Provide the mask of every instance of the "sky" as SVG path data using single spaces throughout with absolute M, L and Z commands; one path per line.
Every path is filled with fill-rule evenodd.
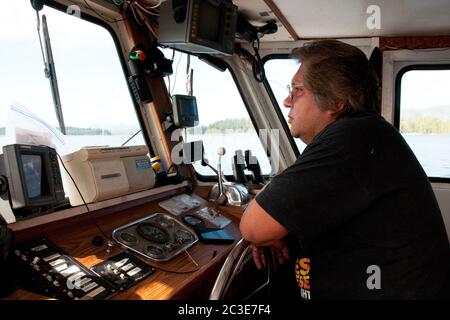
M 420 110 L 428 107 L 450 105 L 450 70 L 413 70 L 405 73 L 402 78 L 401 89 L 402 87 L 401 98 L 401 108 L 416 109 Z
M 136 116 L 114 44 L 108 31 L 98 26 L 46 7 L 43 12 L 47 17 L 54 55 L 62 105 L 66 126 L 105 126 L 120 125 L 137 126 Z M 9 1 L 0 11 L 0 128 L 6 125 L 8 111 L 11 104 L 17 102 L 53 125 L 57 123 L 48 79 L 44 76 L 42 57 L 36 27 L 36 14 L 28 0 Z M 216 121 L 231 117 L 239 118 L 248 116 L 239 94 L 229 72 L 221 73 L 193 57 L 191 64 L 194 69 L 194 93 L 197 97 L 201 125 L 207 125 Z M 416 109 L 424 108 L 436 105 L 450 104 L 450 71 L 417 71 L 406 73 L 403 78 L 402 107 Z M 298 67 L 294 62 L 273 63 L 269 62 L 266 66 L 266 73 L 276 96 L 282 101 L 286 95 L 286 87 Z M 171 76 L 171 94 L 186 94 L 186 58 L 176 52 L 173 68 L 177 74 Z M 164 50 L 167 59 L 172 57 L 172 49 Z M 286 114 L 288 110 L 282 107 L 282 111 Z
M 43 12 L 47 17 L 64 117 L 67 126 L 88 127 L 86 126 L 138 125 L 131 99 L 112 38 L 106 30 L 98 26 L 44 6 Z M 28 0 L 10 1 L 6 8 L 0 11 L 0 47 L 8 50 L 0 50 L 0 127 L 5 126 L 9 109 L 12 103 L 18 103 L 53 125 L 57 125 L 49 81 L 44 75 L 44 66 L 38 38 L 36 14 Z M 197 100 L 200 111 L 201 124 L 205 125 L 229 117 L 249 117 L 229 72 L 222 73 L 193 57 L 191 65 L 194 69 L 194 94 L 198 94 Z M 178 71 L 177 76 L 171 75 L 172 94 L 186 94 L 186 56 L 176 52 L 173 69 Z M 167 58 L 172 58 L 172 50 L 168 49 L 165 52 Z
M 64 118 L 67 126 L 90 126 L 100 123 L 137 125 L 137 120 L 114 43 L 108 31 L 103 28 L 47 7 L 42 12 L 46 15 L 51 39 Z M 11 104 L 17 102 L 53 125 L 57 123 L 48 79 L 44 76 L 44 65 L 38 38 L 36 14 L 28 0 L 10 1 L 0 12 L 0 126 L 5 126 L 8 111 Z

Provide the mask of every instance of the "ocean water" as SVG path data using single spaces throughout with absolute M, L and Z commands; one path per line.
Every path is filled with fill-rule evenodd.
M 255 134 L 243 133 L 230 133 L 228 134 L 188 135 L 188 141 L 203 140 L 205 151 L 205 157 L 209 160 L 210 164 L 217 168 L 218 159 L 217 150 L 220 147 L 225 147 L 226 153 L 222 160 L 222 169 L 226 175 L 232 174 L 232 158 L 235 150 L 251 150 L 253 155 L 257 157 L 264 174 L 269 174 L 271 170 L 270 160 L 268 159 L 259 139 Z M 410 146 L 429 177 L 441 177 L 450 178 L 450 134 L 404 134 L 403 136 Z M 119 135 L 105 136 L 88 135 L 86 136 L 65 136 L 66 142 L 64 149 L 64 154 L 75 151 L 84 146 L 119 146 L 125 142 L 130 136 Z M 201 175 L 214 175 L 212 170 L 199 164 L 195 163 L 195 168 Z M 141 135 L 138 135 L 130 141 L 127 145 L 134 145 L 145 144 Z M 3 146 L 5 142 L 5 137 L 0 135 L 0 146 Z
M 403 136 L 415 154 L 425 171 L 429 177 L 439 177 L 450 178 L 450 134 L 403 134 Z

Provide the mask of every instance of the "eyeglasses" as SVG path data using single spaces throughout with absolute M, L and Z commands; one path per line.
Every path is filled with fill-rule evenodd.
M 294 96 L 293 97 L 294 89 L 297 88 L 302 88 L 306 87 L 304 85 L 296 84 L 291 84 L 293 85 L 289 85 L 285 86 L 287 87 L 288 96 L 290 100 L 293 100 Z

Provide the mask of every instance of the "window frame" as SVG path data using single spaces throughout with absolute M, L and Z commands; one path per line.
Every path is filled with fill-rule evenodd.
M 145 124 L 144 118 L 140 111 L 140 106 L 134 98 L 133 92 L 131 87 L 128 81 L 128 78 L 130 75 L 126 62 L 122 53 L 122 49 L 120 41 L 118 37 L 113 29 L 109 24 L 104 21 L 100 19 L 83 12 L 80 12 L 80 19 L 104 28 L 110 34 L 116 49 L 116 52 L 118 56 L 128 90 L 137 118 L 144 140 L 149 150 L 150 157 L 155 155 L 154 149 L 149 138 L 149 133 Z M 44 5 L 59 11 L 66 14 L 68 6 L 64 5 L 53 0 L 44 0 Z
M 395 92 L 393 125 L 400 133 L 400 120 L 401 112 L 400 108 L 401 100 L 401 85 L 402 79 L 405 74 L 410 71 L 421 70 L 450 70 L 450 64 L 411 64 L 404 67 L 400 69 L 397 73 L 395 77 L 395 87 L 394 92 Z M 428 177 L 429 181 L 433 183 L 450 183 L 450 178 L 442 177 Z
M 290 130 L 282 112 L 281 107 L 278 103 L 276 98 L 266 77 L 263 82 L 265 88 L 268 94 L 277 115 L 289 140 L 292 149 L 296 157 L 300 157 L 300 152 L 291 134 L 290 135 Z M 275 53 L 277 54 L 268 54 L 261 59 L 264 66 L 268 61 L 276 59 L 282 60 L 285 59 L 292 59 L 290 54 Z
M 234 71 L 228 62 L 222 59 L 219 59 L 226 65 L 226 69 L 223 72 L 229 71 L 232 77 L 234 84 L 235 84 L 241 98 L 255 130 L 257 135 L 259 128 L 257 125 L 254 115 L 250 111 L 247 100 L 244 95 L 241 87 L 240 86 Z M 202 182 L 213 182 L 217 181 L 217 175 L 214 174 L 210 175 L 203 175 L 199 173 L 195 170 L 194 166 L 192 165 L 194 171 L 197 179 Z M 234 182 L 235 180 L 233 175 L 223 175 L 227 180 Z M 265 150 L 267 156 L 270 160 L 269 150 Z M 263 178 L 267 178 L 270 176 L 267 174 L 262 174 Z M 198 58 L 200 57 L 194 54 L 190 54 Z M 251 176 L 247 174 L 245 177 L 250 178 Z M 187 54 L 189 53 L 183 52 Z M 205 63 L 207 62 L 202 61 Z

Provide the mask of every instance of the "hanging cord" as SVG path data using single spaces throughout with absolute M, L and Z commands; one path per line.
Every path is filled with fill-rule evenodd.
M 121 19 L 113 20 L 108 19 L 107 16 L 106 16 L 100 12 L 96 10 L 85 0 L 83 0 L 85 5 L 84 7 L 90 10 L 105 21 L 109 23 L 115 23 L 127 20 L 126 18 Z M 72 1 L 72 3 L 76 3 L 74 2 Z
M 167 170 L 167 174 L 170 174 L 170 171 L 173 167 L 175 170 L 177 171 L 175 171 L 177 175 L 180 175 L 178 168 L 178 166 L 173 163 L 172 163 Z M 172 173 L 174 173 L 173 171 Z
M 140 129 L 135 133 L 120 146 L 125 146 L 125 144 L 126 144 L 138 134 L 143 130 L 141 129 Z
M 187 274 L 195 272 L 201 269 L 198 267 L 192 270 L 186 271 L 178 271 L 166 269 L 159 267 L 153 266 L 153 268 L 155 268 L 157 270 L 169 273 L 178 274 Z
M 250 77 L 254 77 L 253 71 L 253 67 L 254 55 L 253 55 L 248 51 L 240 46 L 237 46 L 237 51 L 241 60 L 243 64 L 243 66 L 238 65 L 237 68 L 243 72 L 245 74 Z M 285 87 L 283 84 L 283 89 L 284 91 Z M 245 60 L 248 63 L 244 63 Z M 251 70 L 251 71 L 248 70 L 252 69 Z
M 177 80 L 178 70 L 179 65 L 183 57 L 183 56 L 180 52 L 180 56 L 177 63 L 175 70 L 174 74 L 173 72 L 174 78 L 174 82 L 172 92 L 171 90 L 170 95 L 172 95 L 172 93 L 175 89 Z
M 81 198 L 81 199 L 89 214 L 90 219 L 103 236 L 108 240 L 112 241 L 112 238 L 110 237 L 101 229 L 92 213 L 92 212 L 89 208 L 81 192 L 74 179 L 66 167 L 59 153 L 57 153 L 57 155 L 64 169 L 72 181 L 77 191 Z
M 171 85 L 170 76 L 167 77 L 168 85 L 168 91 L 170 95 L 171 93 Z
M 189 96 L 193 96 L 193 75 L 194 71 L 195 70 L 191 69 L 189 74 L 188 77 L 187 82 L 188 80 L 188 94 Z
M 186 248 L 184 251 L 184 252 L 188 257 L 192 263 L 196 266 L 196 268 L 186 271 L 177 271 L 163 268 L 155 266 L 151 266 L 157 270 L 170 273 L 179 274 L 187 274 L 195 272 L 201 269 L 201 267 L 197 262 L 189 253 Z
M 252 46 L 255 52 L 255 54 L 253 57 L 252 66 L 253 74 L 256 80 L 261 83 L 265 81 L 265 72 L 264 67 L 259 54 L 260 43 L 259 38 L 255 38 L 257 39 L 252 42 Z
M 186 73 L 187 77 L 189 75 L 190 65 L 190 60 L 191 56 L 189 53 L 187 56 L 186 69 Z
M 150 5 L 147 1 L 141 0 L 127 0 L 124 4 L 124 10 L 130 10 L 137 24 L 141 26 L 145 26 L 155 39 L 157 38 L 157 24 L 156 19 L 159 15 L 159 8 L 162 1 L 158 0 L 156 4 Z
M 150 10 L 158 8 L 161 5 L 162 1 L 163 0 L 159 0 L 156 5 L 151 6 L 151 5 L 147 7 L 145 3 L 145 1 L 140 0 L 136 0 L 132 3 L 142 9 L 145 12 L 151 15 L 158 15 L 157 13 L 150 11 Z
M 171 87 L 171 83 L 170 76 L 171 76 L 170 74 L 167 78 L 168 84 L 168 90 L 170 96 L 172 92 Z M 172 63 L 173 63 L 175 56 L 175 49 L 173 49 L 172 56 L 171 61 L 172 59 Z M 176 80 L 176 76 L 175 74 L 175 80 L 174 85 L 175 87 Z
M 187 56 L 186 75 L 186 89 L 187 95 L 192 96 L 193 94 L 193 70 L 191 67 L 191 56 L 189 53 Z
M 192 80 L 193 72 L 191 68 L 191 55 L 189 54 L 187 55 L 186 74 L 186 89 L 187 95 L 192 96 Z

